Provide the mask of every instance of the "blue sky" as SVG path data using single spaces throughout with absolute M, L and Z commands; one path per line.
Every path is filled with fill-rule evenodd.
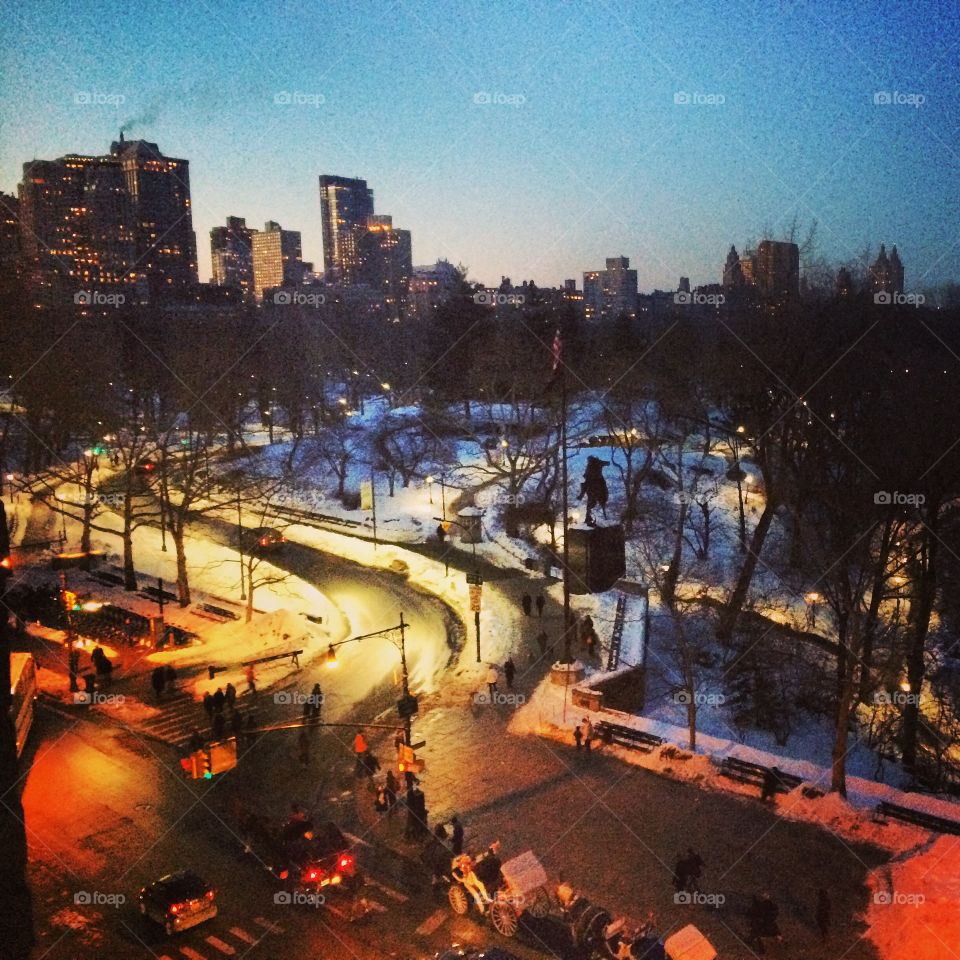
M 258 227 L 269 218 L 303 233 L 304 257 L 322 263 L 317 177 L 321 172 L 365 177 L 375 192 L 376 209 L 413 233 L 414 262 L 463 261 L 473 277 L 494 284 L 504 275 L 552 285 L 623 253 L 638 268 L 641 289 L 674 288 L 680 274 L 700 283 L 715 281 L 730 243 L 740 247 L 770 226 L 777 236 L 795 216 L 804 224 L 817 219 L 822 252 L 834 261 L 855 257 L 867 244 L 898 243 L 911 290 L 960 278 L 960 13 L 955 3 L 726 3 L 581 2 L 315 3 L 55 2 L 40 1 L 4 11 L 0 190 L 14 192 L 24 160 L 107 150 L 123 121 L 141 119 L 129 135 L 156 141 L 165 153 L 189 159 L 201 278 L 209 276 L 209 229 L 233 214 Z M 904 102 L 874 103 L 883 91 Z M 77 104 L 79 93 L 101 102 Z

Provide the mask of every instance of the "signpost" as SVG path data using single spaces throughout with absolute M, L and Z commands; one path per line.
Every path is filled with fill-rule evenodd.
M 481 663 L 480 634 L 480 620 L 481 600 L 483 579 L 479 572 L 475 571 L 465 573 L 466 581 L 469 586 L 470 600 L 470 610 L 474 613 L 474 617 L 476 638 L 476 661 Z

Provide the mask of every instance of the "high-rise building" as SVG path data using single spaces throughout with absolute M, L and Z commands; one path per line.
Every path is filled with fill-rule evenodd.
M 869 269 L 871 292 L 875 293 L 882 292 L 902 294 L 904 289 L 904 270 L 898 254 L 896 245 L 894 245 L 889 256 L 887 255 L 884 244 L 881 244 L 879 255 Z
M 622 257 L 606 258 L 606 269 L 599 271 L 585 272 L 583 282 L 583 297 L 585 318 L 589 321 L 616 319 L 624 317 L 635 319 L 637 315 L 638 281 L 637 270 L 629 268 L 629 258 Z
M 392 217 L 384 215 L 370 215 L 366 231 L 359 235 L 358 251 L 360 260 L 359 280 L 383 294 L 388 318 L 395 320 L 405 315 L 410 280 L 413 272 L 411 235 L 409 231 L 395 228 L 392 223 Z
M 22 256 L 19 205 L 18 198 L 0 192 L 0 292 L 4 297 L 9 296 L 13 288 L 22 281 Z
M 365 180 L 347 178 L 334 175 L 321 175 L 319 179 L 324 255 L 324 268 L 327 282 L 350 285 L 360 282 L 361 258 L 359 247 L 360 239 L 367 231 L 368 220 L 374 213 L 373 191 L 368 188 Z
M 799 298 L 799 249 L 796 243 L 768 240 L 764 240 L 758 245 L 755 264 L 755 282 L 760 294 L 769 300 L 776 301 L 793 300 Z
M 245 218 L 227 217 L 225 226 L 218 226 L 211 229 L 210 234 L 213 280 L 217 286 L 234 286 L 240 289 L 244 300 L 253 300 L 254 294 L 252 235 L 254 231 L 246 226 Z
M 441 260 L 434 264 L 414 267 L 409 287 L 409 309 L 411 314 L 419 318 L 425 319 L 431 316 L 436 308 L 455 294 L 462 279 L 458 270 L 449 261 Z
M 173 295 L 183 295 L 198 282 L 196 239 L 193 231 L 188 160 L 163 156 L 155 143 L 142 140 L 125 141 L 121 132 L 120 140 L 111 145 L 111 155 L 119 160 L 125 180 L 133 219 L 137 273 L 146 278 L 151 299 Z
M 102 157 L 67 155 L 56 160 L 35 160 L 24 164 L 22 181 L 19 187 L 19 208 L 22 247 L 27 284 L 36 303 L 49 304 L 67 299 L 81 289 L 123 286 L 132 297 L 142 278 L 136 256 L 134 217 L 126 182 L 119 160 L 112 156 Z
M 253 280 L 255 296 L 258 302 L 262 300 L 264 291 L 268 289 L 301 284 L 303 277 L 303 266 L 301 248 L 301 235 L 299 231 L 284 230 L 277 222 L 269 221 L 265 224 L 263 231 L 252 231 Z

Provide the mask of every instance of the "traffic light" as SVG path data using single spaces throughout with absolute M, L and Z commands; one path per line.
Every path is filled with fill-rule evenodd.
M 400 745 L 398 753 L 397 769 L 400 774 L 418 774 L 423 772 L 425 768 L 425 761 L 422 759 L 418 759 L 412 747 L 405 745 Z
M 208 748 L 202 751 L 204 760 L 203 761 L 203 777 L 206 779 L 212 779 L 213 775 L 213 762 L 211 749 Z

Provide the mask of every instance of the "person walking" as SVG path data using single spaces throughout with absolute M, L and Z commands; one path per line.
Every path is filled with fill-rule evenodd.
M 531 616 L 532 608 L 532 599 L 529 593 L 523 593 L 521 600 L 521 604 L 524 615 L 528 617 Z
M 159 666 L 152 671 L 151 678 L 151 685 L 154 691 L 155 696 L 158 701 L 160 700 L 166 683 L 165 669 Z M 207 705 L 206 696 L 204 698 L 204 705 L 206 710 Z
M 700 892 L 700 879 L 702 875 L 705 864 L 701 856 L 692 847 L 688 847 L 686 857 L 687 874 L 686 883 L 686 888 L 691 892 Z
M 256 675 L 253 663 L 247 665 L 245 676 L 248 686 L 248 690 L 251 695 L 255 697 L 257 693 L 256 684 Z
M 392 816 L 396 806 L 398 793 L 400 788 L 399 783 L 392 769 L 388 769 L 385 780 L 384 789 L 384 794 L 388 816 Z
M 827 942 L 831 920 L 832 906 L 828 893 L 825 889 L 821 888 L 818 890 L 816 910 L 815 913 L 816 922 L 822 941 Z
M 450 822 L 452 830 L 451 845 L 451 849 L 454 856 L 459 856 L 463 854 L 464 829 L 457 815 L 453 815 Z
M 574 727 L 573 735 L 577 751 L 581 750 L 582 746 L 583 733 L 580 725 L 578 724 Z
M 354 739 L 355 769 L 355 775 L 359 777 L 365 775 L 369 772 L 366 755 L 368 751 L 368 746 L 361 730 L 358 729 Z
M 491 664 L 487 670 L 486 681 L 489 690 L 490 702 L 493 703 L 497 692 L 498 672 L 496 666 Z
M 545 630 L 541 630 L 537 635 L 536 640 L 540 652 L 541 658 L 547 655 L 548 651 L 552 653 L 552 648 L 549 642 L 549 638 L 547 633 Z
M 310 701 L 311 711 L 310 715 L 312 723 L 319 723 L 321 716 L 323 697 L 321 686 L 319 682 L 315 682 L 310 695 Z
M 208 690 L 203 697 L 203 707 L 208 717 L 208 721 L 212 724 L 214 711 L 213 698 Z
M 516 668 L 511 656 L 508 657 L 503 666 L 504 668 L 504 675 L 506 680 L 507 688 L 512 690 Z
M 686 890 L 688 883 L 688 860 L 683 856 L 678 854 L 676 860 L 673 873 L 672 881 L 676 894 L 681 894 Z
M 224 692 L 225 703 L 228 709 L 232 711 L 234 710 L 237 696 L 237 692 L 235 687 L 232 683 L 228 682 Z
M 539 592 L 535 600 L 538 618 L 542 618 L 545 604 L 545 598 L 543 593 Z
M 583 739 L 585 751 L 588 756 L 591 752 L 591 742 L 593 735 L 593 730 L 592 723 L 587 717 L 583 717 L 581 722 L 583 734 Z
M 226 698 L 222 688 L 219 686 L 213 695 L 213 709 L 216 714 L 222 714 L 224 705 Z
M 172 694 L 176 694 L 176 685 L 178 677 L 176 669 L 171 665 L 168 664 L 165 669 L 165 675 L 166 685 Z
M 76 692 L 80 689 L 77 680 L 79 670 L 80 652 L 75 647 L 71 645 L 68 657 L 69 687 L 71 692 Z

